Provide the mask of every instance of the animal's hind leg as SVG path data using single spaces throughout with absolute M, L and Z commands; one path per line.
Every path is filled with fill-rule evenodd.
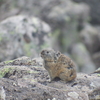
M 63 71 L 61 74 L 60 72 L 59 78 L 64 81 L 68 81 L 68 77 Z

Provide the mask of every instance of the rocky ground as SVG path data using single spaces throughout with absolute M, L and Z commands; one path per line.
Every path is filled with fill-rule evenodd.
M 99 100 L 100 98 L 100 92 L 98 91 L 100 88 L 100 74 L 89 74 L 79 73 L 78 72 L 77 77 L 74 81 L 70 82 L 67 83 L 60 80 L 57 80 L 50 82 L 49 76 L 46 70 L 45 70 L 43 66 L 42 59 L 40 58 L 36 58 L 32 59 L 27 57 L 22 57 L 11 61 L 7 61 L 0 63 L 0 98 L 1 98 L 0 100 Z
M 91 74 L 94 70 L 100 67 L 100 17 L 99 19 L 100 12 L 99 8 L 100 3 L 99 0 L 28 0 L 30 1 L 24 0 L 0 0 L 0 58 L 0 100 L 100 100 L 100 70 L 97 70 L 95 74 Z M 44 68 L 41 58 L 36 58 L 41 50 L 45 48 L 52 48 L 63 53 L 73 59 L 77 66 L 77 71 L 85 73 L 78 73 L 74 82 L 66 83 L 60 80 L 56 81 L 50 82 L 49 76 L 47 72 Z M 19 57 L 23 56 L 29 56 L 20 58 Z M 88 72 L 89 74 L 83 74 Z

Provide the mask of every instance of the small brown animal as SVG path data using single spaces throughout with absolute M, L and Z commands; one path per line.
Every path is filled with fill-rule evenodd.
M 71 81 L 75 79 L 77 75 L 76 74 L 75 64 L 73 62 L 70 58 L 64 55 L 59 52 L 55 52 L 54 50 L 50 49 L 45 49 L 47 50 L 42 50 L 41 55 L 42 59 L 43 57 L 44 63 L 44 67 L 48 72 L 50 76 L 51 80 L 51 81 L 55 79 L 57 77 L 64 81 Z

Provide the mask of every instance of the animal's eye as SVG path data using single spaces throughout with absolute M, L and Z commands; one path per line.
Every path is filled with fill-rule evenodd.
M 46 52 L 49 53 L 49 51 Z

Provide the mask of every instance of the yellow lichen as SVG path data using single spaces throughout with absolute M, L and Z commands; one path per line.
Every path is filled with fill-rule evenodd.
M 10 60 L 8 61 L 3 62 L 6 64 L 13 62 L 15 60 Z
M 5 67 L 7 68 L 5 68 L 1 70 L 0 71 L 0 78 L 4 77 L 8 72 L 12 71 L 12 70 L 11 66 L 10 68 Z

